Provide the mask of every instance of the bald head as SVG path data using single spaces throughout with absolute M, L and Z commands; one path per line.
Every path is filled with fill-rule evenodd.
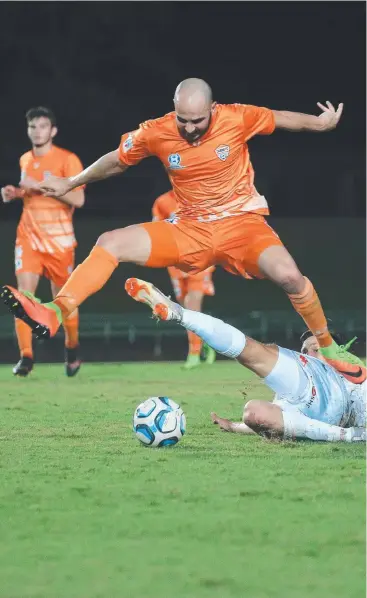
M 213 110 L 215 105 L 212 99 L 212 91 L 210 87 L 204 80 L 195 78 L 189 78 L 181 82 L 175 90 L 174 101 L 178 129 L 182 137 L 190 143 L 197 142 L 199 138 L 205 134 L 209 127 Z
M 196 78 L 189 78 L 181 82 L 176 88 L 174 98 L 174 102 L 176 106 L 181 105 L 186 108 L 197 109 L 199 106 L 200 108 L 210 107 L 212 103 L 212 91 L 209 85 L 204 80 Z

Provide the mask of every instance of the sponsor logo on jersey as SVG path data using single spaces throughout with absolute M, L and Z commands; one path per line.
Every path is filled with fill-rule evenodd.
M 306 405 L 307 408 L 311 408 L 312 405 L 315 399 L 316 395 L 316 389 L 314 385 L 313 384 L 311 392 L 311 396 Z
M 308 363 L 308 361 L 306 357 L 302 354 L 300 354 L 299 357 L 300 360 L 303 365 L 306 366 Z
M 215 152 L 218 157 L 221 161 L 225 161 L 228 157 L 230 152 L 230 147 L 227 145 L 219 145 L 215 150 Z

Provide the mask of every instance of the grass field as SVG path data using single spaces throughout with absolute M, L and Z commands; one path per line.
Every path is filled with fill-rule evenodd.
M 210 423 L 209 414 L 213 409 L 226 416 L 240 416 L 243 403 L 241 391 L 246 389 L 248 398 L 270 398 L 269 390 L 237 364 L 225 362 L 186 374 L 177 364 L 133 364 L 85 365 L 76 379 L 66 379 L 61 366 L 38 366 L 29 379 L 14 379 L 8 366 L 0 369 L 1 406 L 0 533 L 0 598 L 361 598 L 365 596 L 365 450 L 364 446 L 299 443 L 275 443 L 223 433 Z M 140 445 L 132 435 L 131 422 L 135 406 L 150 395 L 167 395 L 182 404 L 187 416 L 187 434 L 178 446 L 168 449 L 148 449 Z

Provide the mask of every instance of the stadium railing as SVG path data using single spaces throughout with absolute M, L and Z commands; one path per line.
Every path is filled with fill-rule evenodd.
M 172 322 L 160 323 L 151 318 L 134 313 L 123 313 L 119 314 L 107 313 L 80 313 L 80 339 L 98 339 L 106 343 L 115 338 L 125 339 L 131 344 L 135 343 L 138 337 L 155 337 L 158 341 L 163 337 L 178 337 L 186 333 L 183 328 Z M 291 340 L 295 335 L 304 331 L 305 327 L 297 314 L 286 310 L 274 310 L 272 311 L 252 311 L 244 317 L 231 317 L 225 314 L 215 314 L 217 318 L 221 317 L 234 326 L 244 331 L 249 335 L 261 341 L 271 342 L 279 335 L 287 340 Z M 364 310 L 355 310 L 351 312 L 344 310 L 333 310 L 328 313 L 332 328 L 347 336 L 364 333 L 366 315 Z M 15 338 L 14 326 L 12 318 L 3 314 L 0 318 L 0 340 Z M 58 335 L 62 336 L 64 332 L 60 329 Z

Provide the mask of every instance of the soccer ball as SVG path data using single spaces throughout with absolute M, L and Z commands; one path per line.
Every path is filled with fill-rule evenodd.
M 182 437 L 186 430 L 186 420 L 185 415 L 179 405 L 167 397 L 151 397 L 139 405 L 134 413 L 133 428 L 139 441 L 147 446 L 154 447 L 162 447 L 175 445 Z

